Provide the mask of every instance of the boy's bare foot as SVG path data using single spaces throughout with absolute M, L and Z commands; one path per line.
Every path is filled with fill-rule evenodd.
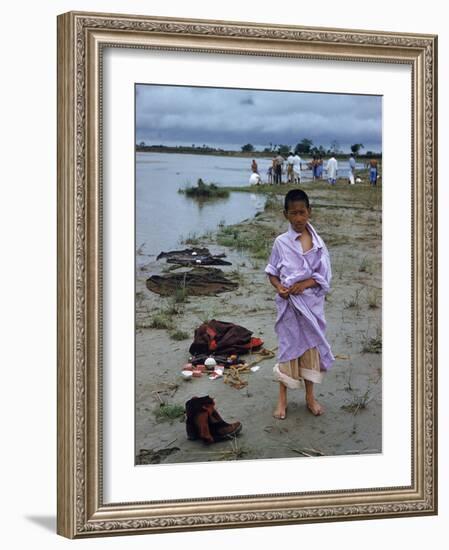
M 306 400 L 308 410 L 314 415 L 317 416 L 324 414 L 324 409 L 320 404 L 315 398 L 311 398 Z
M 287 406 L 285 405 L 278 404 L 274 412 L 273 413 L 273 417 L 277 419 L 284 420 L 286 417 Z

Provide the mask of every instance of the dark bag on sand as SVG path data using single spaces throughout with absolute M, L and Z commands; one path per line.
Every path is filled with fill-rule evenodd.
M 216 409 L 214 400 L 209 396 L 194 397 L 187 401 L 185 405 L 186 413 L 186 426 L 187 438 L 190 440 L 196 440 L 201 439 L 204 443 L 209 444 L 234 437 L 241 431 L 242 426 L 240 422 L 229 423 L 225 422 Z
M 226 354 L 226 355 L 247 353 L 251 350 L 257 350 L 263 345 L 263 341 L 252 337 L 253 333 L 244 327 L 228 322 L 218 321 L 214 319 L 199 326 L 195 331 L 194 336 L 194 340 L 188 351 L 193 355 L 206 354 Z

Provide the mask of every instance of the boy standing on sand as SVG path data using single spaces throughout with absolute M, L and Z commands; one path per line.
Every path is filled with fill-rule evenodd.
M 278 339 L 278 362 L 273 369 L 279 384 L 279 398 L 273 417 L 285 420 L 287 408 L 287 388 L 299 388 L 303 379 L 305 384 L 307 409 L 315 415 L 322 415 L 324 410 L 314 395 L 314 384 L 321 383 L 324 374 L 332 365 L 334 358 L 325 336 L 326 321 L 324 315 L 324 306 L 325 296 L 330 290 L 331 270 L 329 253 L 322 239 L 310 223 L 311 210 L 307 194 L 302 189 L 293 189 L 287 193 L 284 203 L 284 215 L 290 224 L 288 230 L 275 239 L 269 262 L 265 269 L 271 283 L 277 291 L 275 299 L 277 310 L 275 329 Z

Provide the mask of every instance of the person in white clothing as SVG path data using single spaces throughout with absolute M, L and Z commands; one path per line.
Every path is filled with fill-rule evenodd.
M 261 182 L 261 178 L 259 174 L 255 172 L 253 172 L 250 176 L 249 180 L 249 184 L 252 185 L 259 185 Z
M 355 183 L 355 173 L 356 163 L 353 152 L 352 154 L 351 152 L 349 159 L 349 165 L 348 180 L 348 184 L 354 185 Z
M 288 183 L 293 183 L 294 181 L 294 157 L 292 152 L 290 152 L 288 157 L 287 160 L 287 179 Z
M 293 156 L 293 173 L 294 181 L 295 185 L 296 183 L 300 184 L 301 180 L 301 159 L 297 153 Z
M 333 156 L 328 160 L 327 165 L 327 177 L 328 181 L 331 185 L 335 185 L 336 184 L 338 168 L 338 163 L 334 156 Z

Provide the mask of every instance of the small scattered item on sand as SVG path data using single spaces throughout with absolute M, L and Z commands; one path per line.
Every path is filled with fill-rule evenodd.
M 224 378 L 224 383 L 225 383 L 236 389 L 242 389 L 248 385 L 248 381 L 241 378 L 241 375 L 249 373 L 250 369 L 246 363 L 239 365 L 231 366 L 226 374 Z
M 216 367 L 218 368 L 215 368 L 211 375 L 210 374 L 209 379 L 213 380 L 223 377 L 224 369 L 222 368 Z
M 357 177 L 355 181 L 357 182 L 355 183 L 362 183 L 362 179 L 358 177 Z
M 217 255 L 213 255 L 208 248 L 189 248 L 191 249 L 178 250 L 166 252 L 162 252 L 157 256 L 156 260 L 166 258 L 167 263 L 176 264 L 183 266 L 191 266 L 195 264 L 208 265 L 232 265 L 232 262 L 221 259 L 227 256 L 223 253 Z
M 209 395 L 201 397 L 193 397 L 185 403 L 186 417 L 186 426 L 187 438 L 190 440 L 202 440 L 204 443 L 209 444 L 227 439 L 232 439 L 238 435 L 242 428 L 242 424 L 238 421 L 231 423 L 225 422 L 215 407 L 215 401 Z
M 205 364 L 197 364 L 194 369 L 194 370 L 198 370 L 202 372 L 205 372 L 207 370 Z
M 217 366 L 217 364 L 216 360 L 212 357 L 208 357 L 204 362 L 204 364 L 208 369 L 213 370 L 213 368 Z
M 184 370 L 180 372 L 182 376 L 185 380 L 191 380 L 193 376 L 193 371 L 191 370 Z
M 243 363 L 240 357 L 236 355 L 230 355 L 232 356 L 224 355 L 218 355 L 202 354 L 198 354 L 188 359 L 194 365 L 205 363 L 204 364 L 208 367 L 206 363 L 207 359 L 211 358 L 214 359 L 217 365 L 221 365 L 227 367 L 233 365 Z
M 291 452 L 292 451 L 305 457 L 324 456 L 323 452 L 319 450 L 311 448 L 305 448 L 301 449 L 297 448 L 291 448 Z
M 162 383 L 157 389 L 152 391 L 151 393 L 156 396 L 161 405 L 166 405 L 165 401 L 161 398 L 161 394 L 162 394 L 171 398 L 174 396 L 177 391 L 179 387 L 179 385 L 178 384 L 168 383 Z
M 197 296 L 204 295 L 213 295 L 238 289 L 238 284 L 225 277 L 222 270 L 215 268 L 210 268 L 194 267 L 189 271 L 178 273 L 171 273 L 163 276 L 153 275 L 146 280 L 146 285 L 149 290 L 162 296 L 171 296 L 175 294 L 177 290 L 183 289 L 187 295 Z
M 254 373 L 258 371 L 260 368 L 260 366 L 259 365 L 255 365 L 255 366 L 250 367 L 250 371 Z

